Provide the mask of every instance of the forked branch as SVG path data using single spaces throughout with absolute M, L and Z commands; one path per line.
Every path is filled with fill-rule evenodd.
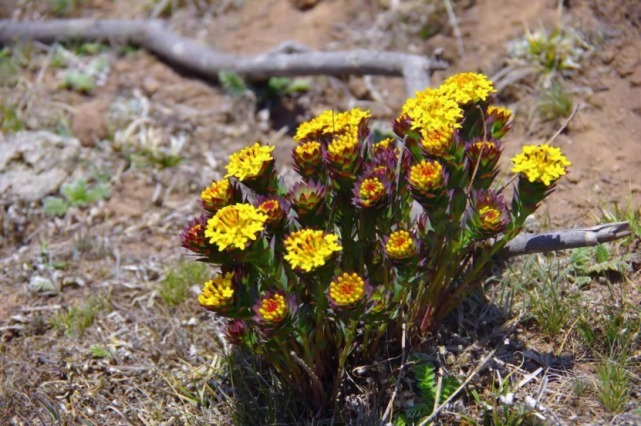
M 211 80 L 216 80 L 220 71 L 233 71 L 249 80 L 264 80 L 271 77 L 313 75 L 379 75 L 404 77 L 408 95 L 413 96 L 416 90 L 422 90 L 430 84 L 430 73 L 434 70 L 445 69 L 448 65 L 441 61 L 435 61 L 422 56 L 398 52 L 359 50 L 320 52 L 294 50 L 285 52 L 281 49 L 253 56 L 243 56 L 221 52 L 192 39 L 185 38 L 171 31 L 163 21 L 153 20 L 108 20 L 73 19 L 69 20 L 27 21 L 23 22 L 0 20 L 0 44 L 35 41 L 46 43 L 78 41 L 98 41 L 139 46 L 169 63 Z

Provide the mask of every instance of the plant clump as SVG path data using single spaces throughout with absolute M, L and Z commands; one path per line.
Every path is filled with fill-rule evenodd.
M 512 160 L 517 177 L 510 203 L 494 185 L 504 137 L 511 127 L 511 112 L 494 104 L 494 84 L 483 74 L 465 73 L 450 77 L 439 88 L 428 88 L 407 101 L 393 123 L 394 137 L 376 141 L 369 127 L 370 112 L 357 109 L 339 113 L 327 111 L 297 128 L 292 156 L 301 181 L 289 188 L 278 178 L 270 147 L 258 142 L 231 155 L 226 177 L 203 190 L 200 201 L 207 213 L 189 223 L 181 235 L 183 246 L 200 256 L 199 260 L 219 266 L 221 271 L 205 283 L 199 301 L 204 307 L 228 319 L 226 334 L 231 342 L 260 356 L 272 367 L 282 381 L 298 391 L 311 412 L 326 413 L 338 399 L 346 368 L 371 362 L 382 348 L 405 332 L 410 342 L 418 342 L 436 329 L 472 289 L 479 285 L 493 258 L 521 230 L 526 219 L 551 192 L 570 164 L 559 149 L 549 145 L 527 146 Z

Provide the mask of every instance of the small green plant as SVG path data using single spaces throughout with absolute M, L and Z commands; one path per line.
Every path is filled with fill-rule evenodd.
M 114 355 L 113 351 L 109 348 L 102 345 L 97 344 L 93 344 L 89 349 L 89 352 L 93 358 L 100 359 L 105 359 L 112 358 L 115 356 Z
M 242 77 L 236 73 L 232 71 L 220 71 L 218 74 L 219 81 L 224 91 L 228 94 L 233 97 L 239 98 L 243 96 L 249 89 L 248 85 Z
M 84 0 L 49 0 L 49 4 L 51 12 L 55 15 L 59 17 L 63 17 L 67 16 L 77 10 L 77 9 L 81 4 Z
M 194 285 L 204 282 L 209 277 L 207 267 L 202 263 L 197 263 L 184 261 L 180 261 L 177 265 L 170 270 L 160 284 L 159 294 L 165 303 L 171 306 L 177 306 L 183 303 L 190 295 L 190 288 Z
M 106 308 L 109 303 L 108 299 L 104 295 L 91 296 L 90 298 L 78 306 L 65 308 L 56 314 L 52 320 L 52 324 L 59 334 L 64 334 L 71 335 L 75 334 L 82 337 L 87 329 L 92 325 L 98 312 Z
M 555 79 L 552 82 L 549 87 L 543 89 L 540 96 L 539 109 L 540 115 L 546 120 L 552 121 L 562 118 L 566 118 L 570 116 L 573 110 L 574 104 L 572 94 L 565 90 L 562 84 Z
M 77 91 L 82 93 L 86 93 L 90 92 L 95 89 L 96 85 L 94 78 L 90 75 L 81 71 L 72 69 L 65 72 L 63 75 L 62 81 L 60 83 L 60 87 L 63 88 Z
M 268 80 L 267 87 L 268 93 L 273 96 L 281 96 L 295 93 L 308 91 L 311 85 L 310 80 L 306 79 L 283 77 L 273 77 Z
M 26 128 L 20 109 L 15 104 L 8 102 L 9 101 L 4 99 L 0 101 L 0 133 L 11 134 L 23 130 Z
M 621 361 L 610 359 L 606 359 L 597 366 L 597 375 L 599 382 L 597 389 L 597 394 L 605 409 L 612 413 L 620 413 L 624 411 L 630 398 L 630 385 L 629 374 L 625 366 Z
M 541 28 L 533 32 L 527 27 L 523 37 L 511 43 L 508 48 L 511 57 L 540 68 L 544 73 L 551 73 L 557 71 L 566 72 L 579 69 L 581 60 L 592 50 L 591 46 L 581 38 L 577 31 L 569 27 L 559 25 L 551 31 Z
M 418 363 L 410 367 L 416 381 L 415 385 L 418 390 L 419 400 L 412 406 L 405 409 L 403 414 L 399 415 L 400 419 L 395 419 L 395 424 L 401 423 L 406 424 L 420 423 L 422 418 L 429 416 L 433 411 L 436 403 L 441 403 L 451 396 L 461 383 L 454 376 L 443 376 L 440 388 L 438 387 L 437 374 L 434 365 L 428 362 L 420 362 L 421 354 L 413 354 L 414 360 L 419 360 Z
M 86 180 L 82 178 L 71 184 L 64 184 L 61 189 L 62 197 L 56 196 L 52 196 L 46 197 L 43 201 L 43 206 L 45 213 L 51 216 L 64 216 L 71 206 L 84 207 L 100 200 L 110 197 L 110 189 L 108 183 L 99 179 L 93 185 L 89 185 Z

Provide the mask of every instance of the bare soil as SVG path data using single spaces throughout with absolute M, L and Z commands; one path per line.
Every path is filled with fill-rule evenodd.
M 217 320 L 199 308 L 195 296 L 175 308 L 167 305 L 158 294 L 163 279 L 185 253 L 179 246 L 178 234 L 188 219 L 198 213 L 197 198 L 202 188 L 221 176 L 229 153 L 258 139 L 277 145 L 277 160 L 286 168 L 296 124 L 327 108 L 344 109 L 356 106 L 372 109 L 375 124 L 385 129 L 406 98 L 402 80 L 389 78 L 312 78 L 309 92 L 259 102 L 254 95 L 234 98 L 219 87 L 181 75 L 142 50 L 119 55 L 114 48 L 106 53 L 110 65 L 103 84 L 84 94 L 59 88 L 60 70 L 51 65 L 51 50 L 45 46 L 34 46 L 26 64 L 17 71 L 18 84 L 0 84 L 0 97 L 25 107 L 26 130 L 52 129 L 50 113 L 58 110 L 69 133 L 80 141 L 78 161 L 62 166 L 70 181 L 106 169 L 111 189 L 110 197 L 84 208 L 72 207 L 62 219 L 45 215 L 40 201 L 26 199 L 13 189 L 0 195 L 0 424 L 6 424 L 197 424 L 229 424 L 228 389 L 214 385 L 226 381 L 222 360 L 225 346 L 218 337 Z M 439 48 L 452 67 L 433 76 L 434 85 L 458 71 L 481 71 L 493 77 L 509 66 L 506 44 L 523 34 L 524 28 L 571 26 L 580 31 L 596 48 L 565 81 L 581 109 L 555 142 L 573 163 L 570 174 L 541 208 L 538 220 L 556 228 L 593 224 L 616 204 L 638 210 L 641 205 L 641 5 L 637 0 L 566 1 L 561 17 L 555 1 L 509 0 L 455 1 L 465 55 L 458 55 L 457 41 L 440 2 L 404 1 L 391 11 L 389 1 L 323 0 L 310 9 L 300 10 L 287 0 L 235 0 L 218 2 L 187 2 L 169 18 L 175 30 L 224 50 L 248 55 L 264 52 L 285 41 L 296 41 L 314 49 L 380 48 L 432 55 Z M 583 402 L 570 394 L 572 379 L 594 376 L 594 359 L 585 358 L 585 348 L 545 337 L 536 327 L 526 321 L 513 336 L 521 346 L 503 359 L 510 365 L 518 364 L 514 353 L 528 353 L 522 377 L 543 365 L 547 370 L 530 385 L 532 394 L 540 390 L 543 375 L 549 379 L 543 400 L 557 416 L 548 417 L 550 424 L 609 424 L 619 417 L 604 410 L 592 392 Z M 540 88 L 531 74 L 506 85 L 498 94 L 499 100 L 514 110 L 516 118 L 504 155 L 509 159 L 522 145 L 543 142 L 553 135 L 564 119 L 545 121 L 535 114 Z M 134 126 L 132 147 L 116 145 L 110 110 L 123 99 L 137 102 L 139 115 L 157 136 L 147 138 Z M 151 14 L 150 0 L 118 2 L 85 0 L 69 17 L 144 18 Z M 181 163 L 165 170 L 136 160 L 155 141 L 166 149 L 180 134 L 185 137 Z M 83 333 L 59 331 L 60 315 L 90 300 L 103 301 L 92 323 Z M 0 18 L 41 19 L 54 17 L 45 2 L 0 0 Z M 595 300 L 613 290 L 639 303 L 639 264 L 615 290 L 594 284 L 586 290 L 586 299 Z M 96 345 L 111 350 L 110 357 L 96 357 L 89 348 Z M 639 407 L 641 395 L 636 389 L 627 412 Z M 53 288 L 37 288 L 37 280 L 47 280 Z M 483 347 L 474 353 L 472 363 L 483 357 Z M 491 375 L 476 384 L 491 387 Z M 461 417 L 446 416 L 444 422 L 459 422 Z M 632 382 L 641 386 L 638 367 Z

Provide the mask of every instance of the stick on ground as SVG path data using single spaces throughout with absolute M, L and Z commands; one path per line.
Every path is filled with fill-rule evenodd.
M 446 63 L 409 53 L 362 50 L 323 52 L 301 51 L 297 49 L 285 53 L 273 51 L 253 56 L 243 56 L 221 52 L 196 40 L 183 37 L 171 31 L 162 20 L 111 20 L 71 19 L 69 20 L 29 21 L 23 22 L 0 20 L 0 45 L 22 42 L 36 41 L 46 43 L 77 41 L 95 41 L 135 45 L 144 49 L 171 64 L 211 80 L 217 80 L 219 71 L 233 71 L 249 80 L 263 80 L 273 77 L 312 75 L 379 75 L 404 77 L 408 95 L 413 96 L 416 91 L 424 89 L 430 85 L 430 72 L 448 67 Z

